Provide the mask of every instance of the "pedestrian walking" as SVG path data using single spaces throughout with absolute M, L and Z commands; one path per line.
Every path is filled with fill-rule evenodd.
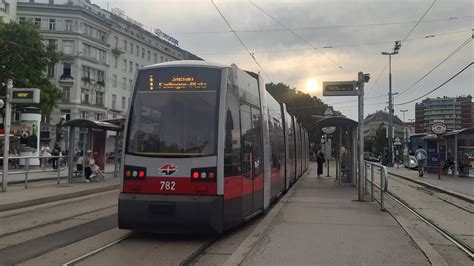
M 61 152 L 59 145 L 60 144 L 56 142 L 53 149 L 52 154 L 52 156 L 56 156 L 54 157 L 52 159 L 52 163 L 53 169 L 58 169 L 59 166 L 58 165 L 59 158 L 57 156 L 60 156 Z
M 40 151 L 41 167 L 44 171 L 48 164 L 48 160 L 50 159 L 51 155 L 51 151 L 49 147 L 46 143 L 43 143 L 42 147 L 41 147 Z
M 317 171 L 317 177 L 319 178 L 323 173 L 323 164 L 325 161 L 324 154 L 320 145 L 317 149 L 316 153 Z
M 427 156 L 427 153 L 425 149 L 420 145 L 419 145 L 417 150 L 415 152 L 415 157 L 417 161 L 419 177 L 423 177 L 423 175 L 425 168 L 425 164 Z

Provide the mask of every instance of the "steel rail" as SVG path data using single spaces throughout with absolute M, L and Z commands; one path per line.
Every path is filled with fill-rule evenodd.
M 451 242 L 455 245 L 467 255 L 472 259 L 474 259 L 474 250 L 468 245 L 461 241 L 444 229 L 440 227 L 424 216 L 415 210 L 411 207 L 405 202 L 397 196 L 392 193 L 388 191 L 386 193 L 394 200 L 399 204 L 408 210 L 413 214 L 440 233 L 440 234 Z
M 116 244 L 117 244 L 131 237 L 137 233 L 132 232 L 108 244 L 94 250 L 79 257 L 67 262 L 61 265 L 65 266 L 74 265 L 76 265 L 75 264 L 93 256 Z

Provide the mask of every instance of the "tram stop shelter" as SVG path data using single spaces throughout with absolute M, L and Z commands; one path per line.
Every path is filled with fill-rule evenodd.
M 118 156 L 121 150 L 121 138 L 123 130 L 124 119 L 120 119 L 100 121 L 85 119 L 75 119 L 64 122 L 63 126 L 69 128 L 69 137 L 68 170 L 68 180 L 70 183 L 76 181 L 83 182 L 85 181 L 84 166 L 79 170 L 76 168 L 79 155 L 76 154 L 75 149 L 82 151 L 82 156 L 85 156 L 88 150 L 92 151 L 92 155 L 96 163 L 102 170 L 105 169 L 106 157 L 105 152 L 107 131 L 112 131 L 116 133 L 114 148 L 114 176 L 117 177 L 119 169 L 119 160 Z M 79 134 L 78 138 L 75 134 Z
M 474 176 L 474 174 L 472 173 L 474 161 L 474 128 L 466 128 L 448 132 L 443 134 L 443 138 L 446 140 L 445 159 L 454 161 L 454 167 L 453 172 L 455 176 Z
M 336 181 L 338 185 L 347 184 L 356 185 L 357 167 L 358 158 L 357 133 L 358 123 L 351 119 L 345 117 L 333 116 L 329 116 L 318 121 L 312 131 L 313 134 L 324 134 L 326 141 L 330 139 L 331 147 L 330 154 L 333 154 L 336 160 Z M 330 134 L 322 133 L 322 128 L 335 127 L 335 131 Z M 328 150 L 324 152 L 328 155 Z M 316 132 L 317 129 L 321 132 Z

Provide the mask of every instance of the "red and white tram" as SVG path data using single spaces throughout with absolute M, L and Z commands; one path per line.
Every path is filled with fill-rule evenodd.
M 118 212 L 119 228 L 162 233 L 179 232 L 198 232 L 211 231 L 219 233 L 245 221 L 264 211 L 304 173 L 308 166 L 308 133 L 295 118 L 287 112 L 284 104 L 279 104 L 264 88 L 263 79 L 257 74 L 241 70 L 235 66 L 223 66 L 200 61 L 176 61 L 144 67 L 138 71 L 125 132 L 121 187 Z

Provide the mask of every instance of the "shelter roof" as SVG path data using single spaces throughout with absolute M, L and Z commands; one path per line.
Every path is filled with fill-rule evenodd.
M 108 122 L 102 121 L 93 120 L 85 119 L 73 119 L 75 120 L 70 120 L 64 123 L 63 126 L 71 127 L 86 128 L 90 128 L 106 130 L 117 131 L 121 130 L 121 127 L 117 125 Z
M 474 128 L 463 128 L 465 129 L 452 130 L 454 131 L 447 132 L 443 134 L 443 137 L 454 137 L 455 135 L 466 134 L 474 134 Z

